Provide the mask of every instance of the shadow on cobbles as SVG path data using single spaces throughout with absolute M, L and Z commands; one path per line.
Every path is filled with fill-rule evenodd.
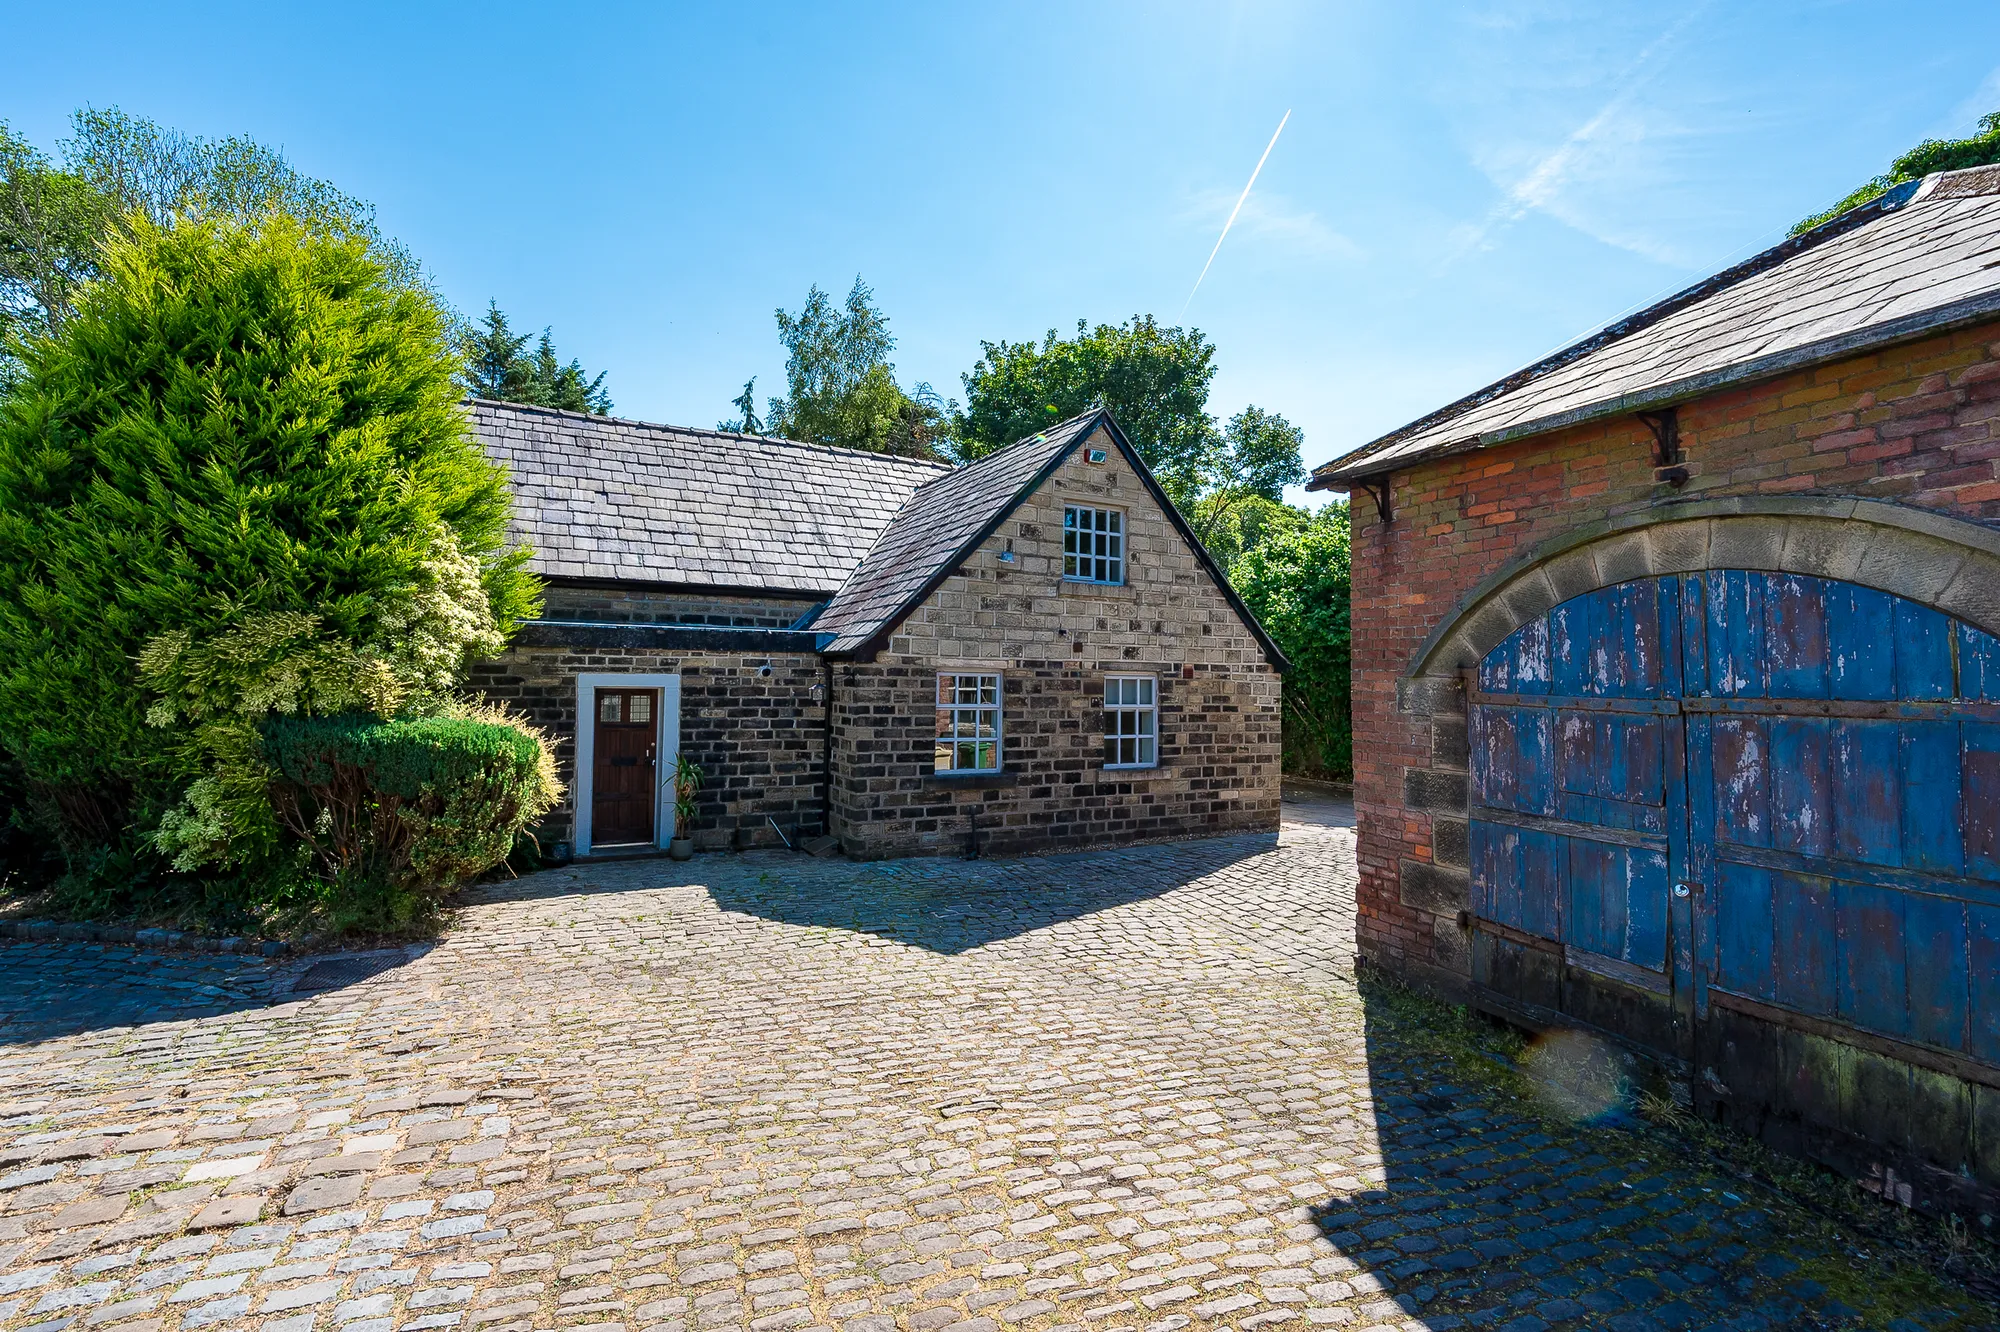
M 1889 1276 L 1856 1253 L 1860 1242 L 1784 1198 L 1722 1171 L 1690 1141 L 1613 1109 L 1593 1120 L 1568 1121 L 1473 1075 L 1429 1040 L 1409 995 L 1363 985 L 1375 1122 L 1383 1179 L 1381 1187 L 1330 1199 L 1311 1210 L 1320 1233 L 1379 1282 L 1388 1298 L 1427 1329 L 1490 1328 L 1514 1332 L 1603 1327 L 1625 1332 L 1700 1329 L 1763 1330 L 1880 1327 L 1900 1332 L 2000 1326 L 1991 1308 L 1967 1301 L 1955 1310 L 1857 1311 L 1818 1281 L 1859 1267 L 1864 1276 Z
M 1153 899 L 1278 848 L 1277 835 L 1257 834 L 1133 847 L 1111 854 L 1101 851 L 1000 860 L 923 859 L 867 863 L 866 867 L 788 857 L 767 873 L 716 875 L 705 886 L 718 908 L 784 924 L 858 931 L 945 954 L 955 954 L 1134 902 Z
M 250 955 L 161 953 L 122 945 L 64 941 L 14 941 L 0 944 L 0 1048 L 89 1032 L 192 1020 L 336 992 L 404 964 L 425 950 L 420 947 L 355 954 L 269 959 Z

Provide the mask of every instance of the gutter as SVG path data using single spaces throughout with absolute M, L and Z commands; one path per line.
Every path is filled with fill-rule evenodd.
M 1858 329 L 1797 347 L 1468 437 L 1433 448 L 1376 459 L 1363 459 L 1350 467 L 1313 475 L 1306 490 L 1348 490 L 1380 482 L 1390 471 L 1516 441 L 1594 421 L 1682 404 L 1727 389 L 1741 387 L 1823 364 L 2000 319 L 2000 287 L 1934 309 Z
M 1482 446 L 1472 438 L 1391 458 L 1386 456 L 1397 444 L 1528 385 L 1578 359 L 1635 334 L 1688 307 L 1784 263 L 1802 253 L 1928 197 L 1939 184 L 1938 172 L 1918 180 L 1906 182 L 1873 200 L 1849 210 L 1804 233 L 1787 239 L 1745 260 L 1608 325 L 1507 376 L 1439 408 L 1359 448 L 1348 466 L 1333 470 L 1342 459 L 1324 465 L 1307 481 L 1306 490 L 1348 489 L 1350 481 L 1382 479 L 1393 466 L 1457 453 Z M 1517 426 L 1511 439 L 1533 431 Z

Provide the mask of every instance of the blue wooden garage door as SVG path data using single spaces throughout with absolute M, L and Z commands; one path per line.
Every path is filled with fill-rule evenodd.
M 1801 576 L 1732 570 L 1633 581 L 1578 597 L 1527 623 L 1485 657 L 1471 686 L 1471 850 L 1475 980 L 1529 1004 L 1577 1013 L 1580 989 L 1599 995 L 1588 1018 L 1692 1057 L 1696 1028 L 1714 1003 L 1782 1021 L 1785 1013 L 1989 1064 L 2000 1064 L 2000 640 L 1928 607 L 1862 586 Z M 1602 981 L 1657 996 L 1665 1018 L 1649 1029 L 1642 1008 L 1605 1008 Z

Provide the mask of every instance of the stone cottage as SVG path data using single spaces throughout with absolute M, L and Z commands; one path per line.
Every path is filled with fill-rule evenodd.
M 674 837 L 672 773 L 685 755 L 705 779 L 692 837 L 704 849 L 827 839 L 853 856 L 1000 854 L 1277 828 L 1282 656 L 1237 597 L 1107 411 L 1089 412 L 960 469 L 873 453 L 475 400 L 467 407 L 480 440 L 514 478 L 514 534 L 547 584 L 544 616 L 522 626 L 506 654 L 475 669 L 471 687 L 516 706 L 554 734 L 568 796 L 541 834 L 583 856 L 651 849 Z
M 1323 466 L 1311 484 L 1353 495 L 1354 707 L 1362 950 L 1372 963 L 1533 1027 L 1579 1027 L 1651 1058 L 1703 1110 L 1858 1174 L 1886 1196 L 2000 1216 L 2000 401 L 2000 167 L 1935 175 L 1839 216 Z

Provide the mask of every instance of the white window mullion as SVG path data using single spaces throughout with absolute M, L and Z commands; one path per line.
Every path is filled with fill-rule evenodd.
M 1157 682 L 1153 676 L 1106 676 L 1104 686 L 1105 713 L 1104 764 L 1105 768 L 1152 768 L 1158 763 Z

